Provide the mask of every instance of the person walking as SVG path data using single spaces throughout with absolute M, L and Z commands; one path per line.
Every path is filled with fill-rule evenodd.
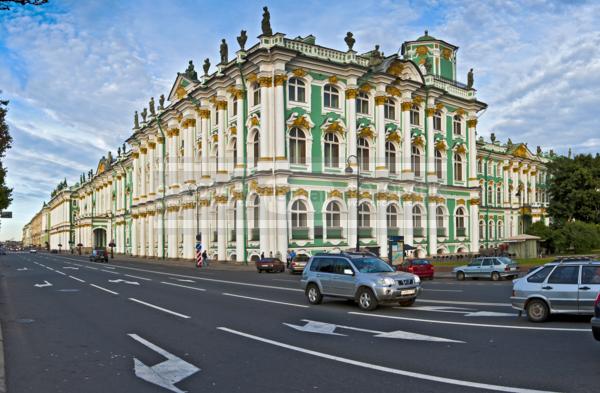
M 260 256 L 261 260 L 265 258 L 264 254 L 264 250 L 263 252 L 261 252 Z
M 204 250 L 202 254 L 202 265 L 200 266 L 204 265 L 206 267 L 210 266 L 209 265 L 209 258 L 206 250 Z

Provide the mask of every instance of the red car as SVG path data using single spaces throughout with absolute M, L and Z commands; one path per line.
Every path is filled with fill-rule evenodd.
M 433 279 L 434 275 L 434 266 L 428 260 L 424 259 L 405 260 L 401 265 L 398 265 L 397 270 L 412 273 L 418 276 L 422 279 Z
M 262 273 L 263 271 L 270 272 L 285 272 L 285 265 L 282 261 L 277 258 L 264 258 L 256 261 L 256 266 L 258 273 Z

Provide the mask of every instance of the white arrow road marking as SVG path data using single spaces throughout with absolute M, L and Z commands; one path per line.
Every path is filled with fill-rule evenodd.
M 16 270 L 18 271 L 26 271 L 29 269 L 25 267 L 24 268 L 20 268 Z
M 387 338 L 392 338 L 410 340 L 425 341 L 438 342 L 442 342 L 465 343 L 462 341 L 449 339 L 438 337 L 419 334 L 406 331 L 396 330 L 398 331 L 387 332 L 365 329 L 342 325 L 332 325 L 333 326 L 342 329 L 346 329 L 356 331 L 374 334 L 374 337 Z M 305 319 L 301 320 L 309 323 L 322 324 L 325 323 Z M 285 324 L 289 326 L 289 324 Z
M 333 324 L 326 323 L 314 321 L 309 321 L 303 326 L 295 325 L 287 323 L 283 323 L 283 324 L 299 331 L 314 333 L 330 335 L 342 336 L 346 336 L 346 335 L 334 332 L 337 326 Z
M 181 282 L 191 283 L 195 283 L 195 281 L 194 280 L 186 279 L 181 279 L 170 277 L 168 277 L 172 280 L 178 281 Z
M 64 266 L 63 269 L 67 269 L 78 270 L 80 269 L 78 267 L 68 266 Z
M 465 314 L 465 316 L 469 317 L 470 316 L 475 316 L 496 317 L 502 317 L 509 316 L 514 317 L 518 315 L 515 313 L 503 313 L 499 312 L 481 311 L 476 311 L 478 312 L 473 312 Z
M 321 358 L 355 366 L 392 374 L 441 383 L 474 388 L 507 392 L 526 393 L 550 393 L 542 391 L 524 388 L 513 387 L 476 382 L 443 377 L 416 372 L 377 365 L 337 356 L 300 347 L 287 344 L 235 330 L 224 327 L 218 327 L 219 330 L 253 340 L 294 351 Z
M 135 285 L 139 285 L 139 283 L 137 282 L 124 280 L 122 279 L 117 279 L 115 280 L 108 280 L 108 282 L 113 283 L 118 283 L 122 282 L 126 284 Z
M 132 338 L 142 344 L 166 358 L 166 360 L 151 367 L 146 365 L 136 358 L 134 358 L 134 368 L 136 376 L 146 381 L 164 388 L 173 392 L 182 393 L 186 393 L 173 385 L 201 370 L 200 369 L 176 356 L 142 338 L 135 334 L 127 334 Z
M 35 284 L 34 286 L 39 288 L 52 286 L 52 284 L 47 281 L 44 281 L 44 284 Z
M 153 280 L 148 278 L 137 276 L 126 274 L 123 275 L 125 276 L 137 279 L 148 281 L 152 281 Z

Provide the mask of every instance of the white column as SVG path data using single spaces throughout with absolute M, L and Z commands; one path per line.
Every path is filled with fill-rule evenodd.
M 157 183 L 156 187 L 158 196 L 162 194 L 163 190 L 166 192 L 167 185 L 166 181 L 165 172 L 164 172 L 167 164 L 165 160 L 164 152 L 166 151 L 166 144 L 165 146 L 166 141 L 164 137 L 159 137 L 158 142 L 156 146 L 156 151 L 158 159 L 157 165 L 158 165 L 157 171 L 158 171 Z M 163 254 L 159 253 L 158 255 L 160 256 Z
M 217 157 L 217 172 L 220 174 L 226 173 L 226 162 L 225 149 L 226 145 L 225 136 L 226 119 L 227 101 L 223 100 L 217 102 L 216 107 L 217 111 L 216 116 L 218 116 L 218 134 Z
M 179 129 L 173 129 L 169 138 L 168 144 L 169 148 L 169 166 L 168 164 L 169 171 L 168 175 L 169 181 L 169 186 L 173 188 L 169 191 L 172 193 L 177 192 L 176 188 L 179 186 L 178 181 L 178 141 Z
M 379 199 L 379 197 L 377 201 L 376 212 L 376 230 L 377 234 L 376 237 L 378 245 L 380 249 L 380 257 L 387 257 L 387 205 L 387 199 Z
M 274 103 L 275 123 L 274 127 L 275 139 L 275 157 L 277 164 L 277 169 L 288 169 L 287 161 L 285 157 L 285 146 L 286 140 L 285 121 L 284 116 L 285 112 L 284 93 L 284 83 L 286 79 L 285 75 L 276 75 L 274 82 Z M 285 259 L 285 253 L 281 255 Z M 285 250 L 287 253 L 287 245 Z
M 403 202 L 404 234 L 404 240 L 405 244 L 410 244 L 408 245 L 414 246 L 413 227 L 412 212 L 413 206 L 412 201 L 407 200 Z
M 164 247 L 165 239 L 163 231 L 164 225 L 162 205 L 161 207 L 157 207 L 156 212 L 157 244 L 156 257 L 161 258 L 166 257 Z
M 473 116 L 465 123 L 467 124 L 468 142 L 468 183 L 470 187 L 478 186 L 478 182 L 476 168 L 477 162 L 476 139 L 476 132 L 477 118 Z
M 201 121 L 201 158 L 202 178 L 206 179 L 210 179 L 209 162 L 209 132 L 210 134 L 209 126 L 210 110 L 206 108 L 199 110 Z M 203 239 L 204 242 L 204 236 Z
M 259 220 L 260 226 L 260 242 L 259 251 L 265 253 L 265 256 L 268 256 L 271 249 L 270 238 L 270 232 L 274 229 L 272 224 L 270 221 L 270 192 L 267 191 L 260 194 Z
M 149 212 L 147 216 L 146 236 L 147 238 L 147 250 L 146 255 L 149 257 L 155 257 L 156 255 L 154 245 L 155 241 L 154 240 L 154 230 L 155 212 Z
M 411 168 L 411 146 L 412 140 L 411 140 L 410 117 L 410 110 L 412 105 L 412 101 L 405 101 L 401 103 L 402 115 L 402 179 L 413 179 L 413 174 Z M 412 235 L 412 229 L 411 232 Z
M 244 109 L 244 101 L 242 92 L 238 91 L 236 94 L 237 102 L 237 143 L 237 151 L 236 149 L 237 157 L 237 163 L 236 167 L 234 171 L 237 175 L 241 175 L 246 164 L 243 153 L 244 151 L 244 142 L 243 131 L 245 126 L 242 122 Z
M 272 137 L 271 132 L 271 109 L 269 101 L 269 94 L 272 81 L 270 77 L 261 77 L 259 80 L 260 85 L 261 99 L 260 135 L 259 141 L 260 149 L 260 155 L 258 165 L 258 169 L 265 170 L 272 164 L 266 161 L 270 158 L 271 148 L 271 141 Z M 264 241 L 261 237 L 261 243 Z
M 470 231 L 471 231 L 469 235 L 471 240 L 470 249 L 471 252 L 475 253 L 479 252 L 479 241 L 480 243 L 479 234 L 479 202 L 472 200 L 471 201 L 469 209 Z
M 178 248 L 178 243 L 177 232 L 178 228 L 177 217 L 177 212 L 174 206 L 167 209 L 167 217 L 168 215 L 167 224 L 168 250 L 168 258 L 177 258 Z
M 276 190 L 275 200 L 276 208 L 275 207 L 277 224 L 276 241 L 276 245 L 274 255 L 280 254 L 280 259 L 285 260 L 289 244 L 287 222 L 286 194 L 289 188 L 287 187 L 278 186 Z
M 356 245 L 358 227 L 357 229 L 357 219 L 358 221 L 357 212 L 357 196 L 351 191 L 347 201 L 348 211 L 348 216 L 347 231 L 346 236 L 348 240 L 348 247 L 354 249 Z
M 140 196 L 140 202 L 143 202 L 147 196 L 146 191 L 146 154 L 147 150 L 145 146 L 140 148 L 139 162 L 141 166 L 141 171 L 140 188 L 139 192 L 140 192 L 139 198 Z
M 149 180 L 146 192 L 147 196 L 147 200 L 154 200 L 156 196 L 156 191 L 155 176 L 156 172 L 155 159 L 155 150 L 156 144 L 153 142 L 149 142 L 148 147 L 147 159 L 149 163 Z
M 509 180 L 509 176 L 510 166 L 508 169 L 504 169 L 504 166 L 506 166 L 506 162 L 503 166 L 503 187 L 502 185 L 503 191 L 503 207 L 510 206 L 510 201 Z M 505 221 L 505 227 L 508 227 L 508 221 Z M 482 200 L 483 196 L 481 196 Z
M 348 133 L 347 142 L 348 156 L 357 154 L 357 145 L 356 116 L 356 98 L 358 91 L 354 88 L 352 89 L 347 89 L 345 94 L 346 98 L 347 127 Z
M 184 146 L 183 163 L 183 182 L 187 184 L 194 182 L 193 154 L 194 148 L 193 135 L 193 128 L 191 128 L 195 126 L 195 119 L 187 119 L 185 124 L 186 126 L 183 130 L 183 142 Z
M 209 228 L 208 217 L 208 199 L 200 199 L 200 227 L 202 246 L 203 250 L 209 250 L 210 240 Z
M 139 222 L 139 250 L 138 252 L 139 256 L 144 257 L 146 256 L 146 213 L 144 213 L 140 215 Z
M 132 183 L 132 197 L 134 198 L 138 198 L 139 194 L 137 187 L 138 168 L 139 166 L 139 153 L 134 153 L 133 156 L 133 162 Z M 137 158 L 136 155 L 138 155 L 138 156 Z
M 245 226 L 244 215 L 244 208 L 243 201 L 241 198 L 236 200 L 236 257 L 238 262 L 244 262 L 244 231 L 246 230 Z M 240 108 L 238 105 L 238 110 Z
M 426 171 L 427 173 L 427 177 L 429 181 L 437 181 L 437 177 L 435 167 L 435 149 L 434 140 L 433 117 L 435 110 L 434 105 L 434 101 L 431 99 L 428 103 L 428 108 L 426 109 L 426 113 L 427 131 L 426 135 L 427 165 Z
M 218 199 L 217 212 L 217 227 L 218 235 L 217 248 L 218 258 L 221 262 L 227 260 L 226 250 L 227 240 L 227 230 L 226 207 L 227 199 L 223 195 L 222 199 Z
M 131 239 L 130 237 L 131 255 L 133 256 L 137 256 L 138 254 L 137 247 L 138 249 L 138 244 L 137 229 L 138 227 L 137 222 L 138 220 L 137 215 L 132 215 L 131 222 Z
M 375 97 L 375 122 L 377 139 L 376 142 L 376 153 L 375 168 L 377 177 L 385 177 L 389 176 L 389 172 L 385 164 L 385 148 L 386 136 L 384 112 L 384 104 L 386 99 L 385 95 Z
M 429 252 L 430 255 L 436 255 L 437 251 L 437 229 L 436 210 L 437 206 L 436 202 L 429 201 L 428 208 L 428 230 Z
M 193 204 L 186 204 L 184 212 L 184 220 L 183 225 L 179 226 L 183 228 L 184 234 L 183 255 L 185 259 L 194 259 L 195 255 L 195 241 L 194 218 L 194 213 L 195 209 Z

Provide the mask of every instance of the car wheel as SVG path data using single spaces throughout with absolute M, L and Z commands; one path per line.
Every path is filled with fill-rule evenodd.
M 359 308 L 366 311 L 371 311 L 377 308 L 378 303 L 371 289 L 367 288 L 360 288 L 357 295 Z
M 415 303 L 416 299 L 416 298 L 408 300 L 399 302 L 399 305 L 402 307 L 409 307 L 413 305 Z
M 461 281 L 465 280 L 465 276 L 464 272 L 460 271 L 456 273 L 456 276 L 457 280 Z
M 257 271 L 259 274 L 263 272 L 262 271 L 261 269 L 257 269 Z
M 498 272 L 492 272 L 491 277 L 492 281 L 498 281 L 500 280 L 500 276 Z
M 544 322 L 548 317 L 549 313 L 549 309 L 547 305 L 544 300 L 538 299 L 533 299 L 527 303 L 526 310 L 528 319 L 532 322 Z
M 600 328 L 592 328 L 592 332 L 594 337 L 597 341 L 600 341 Z
M 306 290 L 306 295 L 309 302 L 309 303 L 314 304 L 316 305 L 321 303 L 323 298 L 323 297 L 317 285 L 315 284 L 309 284 Z

